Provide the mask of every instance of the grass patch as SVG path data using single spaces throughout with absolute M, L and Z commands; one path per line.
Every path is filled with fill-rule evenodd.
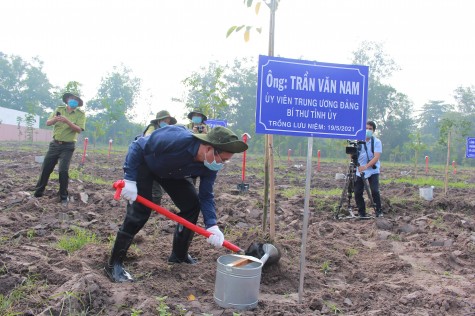
M 77 169 L 70 168 L 68 174 L 69 172 L 69 175 L 70 179 L 79 180 L 86 182 L 102 185 L 110 185 L 111 181 L 104 180 L 104 179 L 87 174 L 82 173 L 82 172 Z M 59 180 L 59 174 L 54 172 L 50 174 L 50 179 L 57 180 Z
M 162 296 L 164 297 L 156 297 L 157 302 L 158 300 L 158 305 L 156 309 L 158 313 L 158 315 L 162 316 L 166 316 L 173 315 L 169 312 L 170 308 L 165 302 L 168 297 L 166 296 Z
M 331 269 L 331 261 L 324 261 L 322 264 L 320 269 L 325 275 L 329 273 Z
M 65 236 L 61 237 L 57 244 L 58 248 L 65 250 L 70 254 L 73 252 L 83 248 L 86 244 L 97 243 L 96 235 L 78 227 L 72 227 L 74 234 L 73 236 Z
M 110 186 L 110 181 L 107 181 L 103 179 L 87 174 L 82 173 L 80 170 L 76 169 L 70 169 L 69 172 L 69 177 L 76 180 L 80 179 L 83 181 L 101 185 L 105 185 L 109 184 Z
M 303 195 L 305 191 L 305 189 L 304 188 L 296 187 L 291 187 L 293 188 L 288 188 L 282 191 L 282 195 L 287 198 L 290 198 L 299 195 Z
M 313 196 L 317 195 L 326 196 L 340 196 L 342 192 L 342 190 L 341 188 L 337 188 L 326 190 L 324 190 L 315 188 L 310 190 L 310 195 Z
M 345 253 L 348 258 L 351 258 L 357 254 L 358 254 L 358 250 L 353 248 L 350 248 L 346 250 Z
M 14 288 L 8 295 L 4 295 L 0 294 L 0 315 L 6 315 L 10 316 L 17 315 L 23 315 L 23 312 L 19 312 L 15 311 L 15 306 L 21 302 L 25 298 L 39 288 L 35 276 L 29 275 L 22 283 Z
M 324 303 L 329 309 L 332 314 L 338 314 L 342 313 L 342 311 L 336 304 L 332 302 L 324 301 Z
M 444 187 L 444 181 L 442 180 L 435 179 L 432 177 L 420 177 L 416 178 L 406 177 L 400 177 L 402 178 L 380 180 L 381 184 L 398 183 L 405 183 L 410 184 L 421 187 L 428 186 L 432 186 L 441 188 Z M 475 184 L 471 184 L 463 182 L 457 181 L 459 182 L 448 182 L 448 186 L 453 188 L 457 188 L 466 189 L 475 188 Z

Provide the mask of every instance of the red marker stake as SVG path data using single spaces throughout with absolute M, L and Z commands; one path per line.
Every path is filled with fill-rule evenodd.
M 86 153 L 87 151 L 88 139 L 87 136 L 84 140 L 84 149 L 82 158 L 81 163 L 82 164 L 84 164 L 85 160 Z

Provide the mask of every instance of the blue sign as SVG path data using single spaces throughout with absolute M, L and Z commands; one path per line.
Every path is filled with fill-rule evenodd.
M 217 126 L 220 126 L 227 127 L 227 120 L 208 119 L 207 119 L 205 123 L 211 128 L 213 128 Z
M 467 137 L 466 152 L 466 158 L 475 158 L 475 137 Z
M 265 56 L 259 56 L 256 119 L 256 133 L 289 135 L 296 136 L 356 139 L 361 140 L 365 139 L 366 127 L 368 79 L 368 66 L 335 64 L 307 61 Z

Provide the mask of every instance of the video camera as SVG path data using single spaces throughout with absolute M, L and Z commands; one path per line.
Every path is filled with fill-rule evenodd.
M 353 155 L 357 155 L 358 153 L 359 145 L 365 143 L 365 141 L 347 140 L 348 143 L 346 147 L 346 154 Z

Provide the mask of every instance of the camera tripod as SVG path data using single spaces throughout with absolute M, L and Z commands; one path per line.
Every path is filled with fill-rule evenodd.
M 334 214 L 334 219 L 367 219 L 372 218 L 368 216 L 364 217 L 360 217 L 357 212 L 355 216 L 354 209 L 355 208 L 352 204 L 354 190 L 356 179 L 356 169 L 358 165 L 357 159 L 357 155 L 352 155 L 352 158 L 349 164 L 345 179 L 345 183 L 340 199 L 338 206 L 335 207 Z M 372 204 L 373 209 L 376 211 L 376 206 L 373 200 L 368 179 L 364 177 L 364 173 L 361 173 L 361 178 L 363 179 L 364 189 L 368 196 L 368 197 Z M 344 208 L 344 204 L 346 205 L 346 209 Z

